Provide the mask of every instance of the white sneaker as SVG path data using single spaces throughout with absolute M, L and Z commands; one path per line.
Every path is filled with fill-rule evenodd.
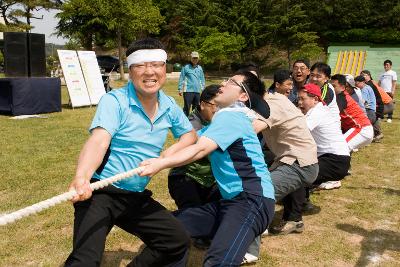
M 269 234 L 268 229 L 268 228 L 260 235 L 263 236 L 267 236 Z
M 251 254 L 247 253 L 246 253 L 243 259 L 241 264 L 247 264 L 252 263 L 258 261 L 258 257 L 257 257 Z
M 392 123 L 392 119 L 388 118 L 387 121 L 387 123 Z
M 318 189 L 321 190 L 329 190 L 339 188 L 341 187 L 341 181 L 329 181 L 324 183 L 323 183 L 318 186 Z

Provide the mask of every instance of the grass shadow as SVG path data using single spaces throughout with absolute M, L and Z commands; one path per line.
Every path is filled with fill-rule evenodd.
M 400 252 L 400 233 L 394 231 L 382 229 L 375 229 L 370 231 L 360 227 L 354 225 L 348 224 L 337 224 L 337 228 L 341 230 L 352 234 L 356 234 L 362 236 L 363 238 L 361 242 L 361 254 L 355 266 L 358 267 L 366 266 L 371 263 L 378 263 L 383 255 L 387 251 L 391 251 Z
M 384 190 L 386 195 L 400 196 L 400 190 L 382 186 L 380 187 L 376 186 L 360 187 L 351 186 L 347 186 L 346 189 L 359 190 L 359 189 L 368 190 Z
M 13 117 L 11 116 L 13 116 L 11 112 L 11 111 L 0 110 L 0 115 L 5 116 Z
M 62 109 L 72 109 L 72 106 L 69 104 L 63 104 L 61 105 Z
M 135 257 L 140 253 L 138 252 L 134 252 L 121 249 L 120 250 L 114 251 L 105 251 L 102 258 L 101 267 L 110 267 L 121 266 L 125 266 Z
M 80 106 L 74 107 L 70 104 L 65 104 L 65 103 L 61 105 L 62 109 L 67 109 L 71 110 L 84 109 L 93 107 L 96 108 L 96 105 L 92 104 L 90 105 Z
M 128 251 L 126 250 L 120 249 L 116 251 L 105 251 L 102 258 L 101 267 L 106 267 L 125 266 L 143 250 L 145 246 L 143 243 L 139 248 L 137 252 Z M 207 250 L 199 249 L 193 246 L 190 247 L 187 266 L 196 267 L 202 267 L 203 263 L 204 256 Z
M 385 193 L 389 195 L 391 195 L 400 196 L 400 190 L 389 188 L 383 188 L 385 189 Z

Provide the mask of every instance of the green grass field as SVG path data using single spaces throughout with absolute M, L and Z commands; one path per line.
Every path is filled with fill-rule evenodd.
M 352 175 L 347 177 L 342 183 L 342 188 L 331 191 L 321 191 L 312 195 L 313 202 L 322 208 L 320 214 L 304 217 L 306 229 L 304 233 L 285 236 L 267 236 L 262 239 L 261 260 L 255 266 L 400 266 L 400 159 L 399 155 L 400 111 L 398 111 L 392 124 L 383 123 L 384 138 L 381 143 L 374 143 L 354 154 L 352 158 Z M 20 120 L 11 120 L 9 116 L 0 116 L 0 127 L 2 135 L 0 139 L 0 213 L 8 213 L 64 192 L 67 188 L 74 174 L 78 154 L 88 135 L 87 130 L 95 111 L 95 107 L 71 109 L 67 107 L 68 98 L 65 87 L 62 89 L 64 107 L 61 113 L 46 114 L 48 118 Z M 69 254 L 72 244 L 73 209 L 71 203 L 64 203 L 9 225 L 0 227 L 0 266 L 60 266 Z M 137 252 L 141 245 L 141 241 L 115 227 L 108 236 L 102 266 L 125 266 Z M 166 176 L 167 172 L 163 171 L 152 179 L 150 186 L 155 198 L 172 210 L 176 207 L 168 194 Z M 188 266 L 201 266 L 203 252 L 192 248 Z M 174 96 L 181 105 L 181 99 L 177 94 L 176 81 L 169 81 L 165 87 L 168 94 Z M 277 205 L 277 213 L 280 214 L 281 207 Z M 173 141 L 169 137 L 168 146 Z M 116 88 L 117 83 L 111 85 Z

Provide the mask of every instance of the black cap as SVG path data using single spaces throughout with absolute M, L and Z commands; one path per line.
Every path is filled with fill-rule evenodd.
M 267 102 L 260 96 L 252 92 L 249 92 L 249 96 L 251 104 L 251 107 L 247 106 L 258 113 L 259 114 L 266 119 L 268 119 L 270 115 L 270 108 Z
M 354 78 L 355 82 L 365 82 L 365 77 L 360 75 Z

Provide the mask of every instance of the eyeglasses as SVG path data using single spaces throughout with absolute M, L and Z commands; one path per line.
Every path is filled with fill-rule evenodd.
M 310 78 L 313 79 L 311 78 L 322 79 L 326 77 L 326 76 L 321 74 L 311 73 L 310 74 Z
M 137 70 L 142 71 L 146 69 L 148 67 L 152 68 L 154 70 L 158 70 L 165 66 L 165 62 L 157 61 L 153 61 L 155 62 L 148 62 L 137 64 L 133 64 L 132 67 Z
M 201 101 L 212 106 L 216 106 L 216 104 L 214 103 L 209 102 L 204 100 Z
M 231 78 L 227 79 L 226 78 L 223 82 L 226 84 L 231 83 L 236 85 L 240 87 L 242 87 L 241 84 L 240 84 L 235 80 Z
M 295 71 L 295 72 L 300 70 L 302 72 L 306 71 L 308 68 L 304 66 L 300 66 L 302 67 L 293 67 L 293 71 Z
M 231 78 L 230 78 L 226 80 L 224 80 L 224 82 L 225 84 L 232 83 L 238 86 L 247 94 L 249 103 L 249 107 L 251 108 L 251 103 L 249 91 L 246 87 L 242 82 L 238 82 L 235 80 Z

